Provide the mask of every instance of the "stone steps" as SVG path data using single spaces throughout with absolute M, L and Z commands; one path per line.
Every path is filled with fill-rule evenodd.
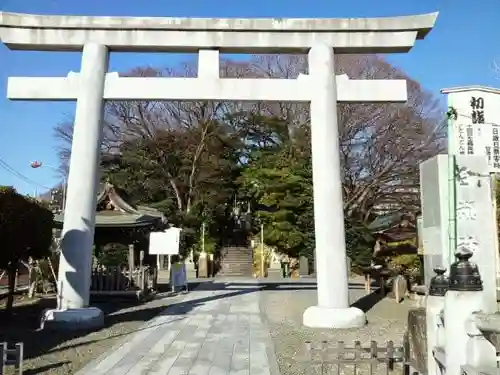
M 219 277 L 253 277 L 253 253 L 252 249 L 241 247 L 228 247 L 221 250 L 221 268 L 217 275 Z

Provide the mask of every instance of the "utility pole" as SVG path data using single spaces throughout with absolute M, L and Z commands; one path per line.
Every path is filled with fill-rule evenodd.
M 205 253 L 205 224 L 203 221 L 202 226 L 202 236 L 201 240 L 202 244 L 201 243 L 202 247 L 202 253 Z
M 260 243 L 261 251 L 261 276 L 264 277 L 265 277 L 265 269 L 264 271 L 265 265 L 264 246 L 264 226 L 261 222 L 260 229 L 261 245 Z

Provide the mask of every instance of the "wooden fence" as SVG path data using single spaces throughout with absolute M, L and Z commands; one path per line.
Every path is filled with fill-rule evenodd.
M 356 341 L 353 346 L 348 346 L 344 342 L 340 341 L 334 344 L 327 341 L 323 341 L 317 343 L 305 342 L 305 350 L 306 356 L 305 363 L 304 374 L 319 374 L 323 375 L 330 374 L 354 374 L 352 375 L 363 374 L 373 375 L 380 374 L 398 374 L 409 375 L 410 368 L 406 360 L 405 348 L 402 346 L 396 346 L 393 341 L 389 341 L 384 345 L 379 345 L 376 341 L 372 341 L 367 345 L 362 345 L 360 341 Z
M 148 266 L 143 266 L 137 267 L 131 272 L 129 268 L 123 267 L 111 267 L 97 266 L 93 268 L 91 276 L 91 286 L 90 291 L 92 295 L 109 295 L 122 296 L 133 295 L 142 298 L 150 294 L 156 290 L 157 286 L 157 272 L 156 268 Z
M 2 342 L 4 343 L 0 343 L 0 375 L 4 375 L 6 370 L 5 367 L 7 366 L 11 366 L 13 365 L 16 371 L 16 374 L 21 375 L 23 374 L 22 363 L 23 365 L 23 343 L 16 343 L 14 348 L 12 349 L 9 348 L 7 342 Z

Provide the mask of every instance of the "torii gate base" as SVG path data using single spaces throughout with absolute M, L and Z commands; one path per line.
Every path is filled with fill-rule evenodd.
M 10 49 L 51 50 L 83 50 L 81 72 L 61 78 L 9 78 L 8 97 L 15 100 L 77 100 L 58 282 L 60 299 L 58 310 L 46 312 L 45 320 L 74 329 L 102 324 L 102 312 L 88 307 L 101 138 L 103 131 L 102 121 L 104 100 L 258 100 L 311 102 L 312 151 L 318 299 L 318 305 L 306 309 L 303 318 L 304 324 L 311 327 L 334 328 L 362 327 L 366 322 L 363 311 L 349 306 L 348 279 L 346 256 L 336 102 L 405 102 L 407 97 L 405 80 L 384 81 L 349 80 L 346 76 L 335 77 L 334 53 L 381 53 L 409 51 L 417 39 L 423 39 L 434 25 L 437 14 L 379 19 L 202 19 L 80 17 L 73 16 L 46 16 L 0 13 L 0 39 Z M 199 52 L 198 78 L 123 78 L 114 73 L 107 73 L 109 50 L 153 52 Z M 233 53 L 309 53 L 309 76 L 301 76 L 297 79 L 219 79 L 219 51 Z

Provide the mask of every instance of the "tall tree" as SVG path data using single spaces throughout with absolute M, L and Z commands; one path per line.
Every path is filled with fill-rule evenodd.
M 168 129 L 157 131 L 156 138 L 138 138 L 124 142 L 119 148 L 120 154 L 105 158 L 103 165 L 105 171 L 104 175 L 113 183 L 128 191 L 133 203 L 142 203 L 163 210 L 171 222 L 184 227 L 184 234 L 190 238 L 189 244 L 197 238 L 194 232 L 201 226 L 202 222 L 209 225 L 213 222 L 213 231 L 218 233 L 224 224 L 216 220 L 226 216 L 226 204 L 231 201 L 236 189 L 235 181 L 239 173 L 237 148 L 239 141 L 226 131 L 224 124 L 212 122 L 198 128 L 178 129 Z
M 405 104 L 338 104 L 339 123 L 341 150 L 341 161 L 343 166 L 344 202 L 347 216 L 358 216 L 363 221 L 368 222 L 376 206 L 390 202 L 401 207 L 418 207 L 418 194 L 407 194 L 418 187 L 418 164 L 444 150 L 445 124 L 442 120 L 443 112 L 438 99 L 426 91 L 415 81 L 380 57 L 373 55 L 342 55 L 337 57 L 335 74 L 346 74 L 352 79 L 403 79 L 407 80 L 409 101 Z M 269 77 L 280 77 L 293 78 L 300 72 L 307 72 L 307 63 L 304 56 L 271 56 L 261 56 L 252 62 L 253 69 Z M 308 123 L 308 105 L 290 103 L 285 105 L 272 103 L 263 108 L 268 114 L 278 116 L 286 120 L 292 132 L 295 127 Z
M 309 108 L 307 104 L 258 102 L 233 103 L 200 101 L 186 102 L 137 101 L 133 102 L 110 102 L 106 107 L 105 135 L 102 147 L 105 153 L 119 153 L 122 159 L 110 175 L 140 200 L 158 204 L 171 216 L 196 217 L 192 224 L 207 220 L 216 212 L 222 216 L 236 191 L 235 180 L 242 168 L 248 178 L 253 173 L 274 185 L 276 174 L 272 179 L 247 164 L 265 165 L 268 171 L 281 168 L 279 156 L 289 158 L 290 146 L 308 149 Z M 444 149 L 442 113 L 438 100 L 428 93 L 416 82 L 378 56 L 344 55 L 337 57 L 336 74 L 346 74 L 353 79 L 407 79 L 409 99 L 406 104 L 338 104 L 345 210 L 347 219 L 362 223 L 369 222 L 377 207 L 391 202 L 396 207 L 417 208 L 419 195 L 407 193 L 418 188 L 418 164 Z M 307 73 L 307 59 L 301 55 L 261 55 L 244 62 L 222 61 L 220 75 L 232 77 L 294 78 L 300 73 Z M 138 68 L 128 74 L 136 76 L 194 76 L 196 65 L 188 63 L 177 69 Z M 64 166 L 70 153 L 68 145 L 72 138 L 71 124 L 56 126 L 56 134 L 61 140 L 61 159 Z M 294 175 L 303 166 L 308 154 L 304 153 L 302 160 L 284 167 L 289 175 Z M 296 179 L 287 182 L 293 185 L 298 183 Z M 273 155 L 272 147 L 278 147 Z
M 303 255 L 308 257 L 312 257 L 315 247 L 312 172 L 312 166 L 309 127 L 304 125 L 299 127 L 290 135 L 287 131 L 288 127 L 285 121 L 279 119 L 260 116 L 252 116 L 252 123 L 247 128 L 256 127 L 255 121 L 257 117 L 260 122 L 258 127 L 268 132 L 274 128 L 272 139 L 267 145 L 254 148 L 249 154 L 249 161 L 244 167 L 240 179 L 241 189 L 253 203 L 254 213 L 260 223 L 264 225 L 264 233 L 266 244 L 276 247 L 278 251 L 293 256 Z M 346 231 L 347 252 L 354 264 L 365 265 L 370 259 L 373 239 L 366 227 L 355 218 L 350 217 L 345 221 Z

